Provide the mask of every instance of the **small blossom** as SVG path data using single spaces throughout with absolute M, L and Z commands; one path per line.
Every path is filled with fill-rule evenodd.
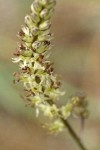
M 36 95 L 38 96 L 30 97 L 30 99 L 32 103 L 32 105 L 38 106 L 40 103 L 41 105 L 42 99 L 40 95 Z
M 39 29 L 43 31 L 44 30 L 45 30 L 49 29 L 51 24 L 50 20 L 47 20 L 43 22 L 39 25 Z
M 88 118 L 89 114 L 88 108 L 87 110 L 88 104 L 86 99 L 86 95 L 84 93 L 80 92 L 81 93 L 78 93 L 74 96 L 71 98 L 70 102 L 71 102 L 73 106 L 72 115 L 73 116 L 76 118 L 79 118 L 84 119 Z
M 64 125 L 61 120 L 58 120 L 54 121 L 50 126 L 49 124 L 49 128 L 48 126 L 50 132 L 53 133 L 58 133 L 63 131 L 64 127 Z
M 73 105 L 70 103 L 69 103 L 64 106 L 62 106 L 61 111 L 62 116 L 65 120 L 66 118 L 67 120 L 68 116 L 69 118 L 72 112 Z
M 15 63 L 16 63 L 20 62 L 21 58 L 19 57 L 15 57 L 17 58 L 12 58 L 12 62 Z
M 47 105 L 42 104 L 39 106 L 40 108 L 44 113 L 44 115 L 50 118 L 54 118 L 53 117 L 58 115 L 58 107 L 57 109 L 56 105 L 52 104 L 54 105 L 51 106 L 47 104 Z

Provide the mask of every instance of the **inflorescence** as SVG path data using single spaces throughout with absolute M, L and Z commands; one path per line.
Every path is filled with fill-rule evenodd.
M 18 34 L 18 38 L 20 39 L 20 43 L 18 44 L 18 48 L 14 54 L 13 62 L 18 63 L 19 67 L 19 71 L 18 73 L 14 73 L 15 78 L 15 82 L 22 82 L 24 86 L 25 94 L 25 100 L 26 98 L 28 104 L 35 108 L 36 112 L 36 116 L 38 116 L 41 110 L 43 112 L 44 116 L 48 117 L 51 120 L 49 124 L 45 124 L 44 126 L 50 128 L 48 129 L 52 132 L 59 132 L 63 130 L 64 126 L 63 121 L 62 123 L 61 118 L 66 119 L 64 120 L 68 119 L 71 115 L 79 116 L 78 117 L 82 116 L 85 118 L 87 115 L 87 105 L 84 97 L 83 99 L 77 96 L 70 99 L 65 106 L 59 107 L 54 103 L 65 93 L 60 90 L 61 84 L 60 80 L 59 80 L 57 75 L 54 74 L 53 64 L 48 60 L 49 52 L 52 46 L 51 43 L 53 36 L 50 31 L 51 23 L 51 17 L 54 11 L 54 7 L 57 1 L 53 0 L 34 0 L 34 1 L 31 6 L 31 12 L 30 14 L 25 16 L 25 25 L 22 26 L 21 30 Z

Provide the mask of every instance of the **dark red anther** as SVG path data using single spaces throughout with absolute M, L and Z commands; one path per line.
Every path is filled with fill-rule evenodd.
M 25 36 L 25 34 L 21 29 L 19 33 L 18 31 L 18 36 Z
M 49 45 L 50 45 L 50 41 L 45 41 L 44 44 Z

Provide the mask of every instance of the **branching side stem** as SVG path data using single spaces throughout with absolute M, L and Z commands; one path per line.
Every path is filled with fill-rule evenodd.
M 84 145 L 81 140 L 76 133 L 68 121 L 69 120 L 66 120 L 61 117 L 60 118 L 61 120 L 67 129 L 68 129 L 69 133 L 77 144 L 79 146 L 80 150 L 88 150 Z M 54 103 L 51 101 L 48 103 L 51 105 Z

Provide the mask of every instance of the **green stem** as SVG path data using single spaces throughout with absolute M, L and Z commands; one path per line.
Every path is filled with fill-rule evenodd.
M 82 142 L 73 129 L 67 120 L 64 120 L 62 117 L 61 119 L 62 121 L 67 128 L 69 132 L 73 138 L 76 142 L 78 146 L 79 146 L 81 150 L 87 150 L 87 149 Z

